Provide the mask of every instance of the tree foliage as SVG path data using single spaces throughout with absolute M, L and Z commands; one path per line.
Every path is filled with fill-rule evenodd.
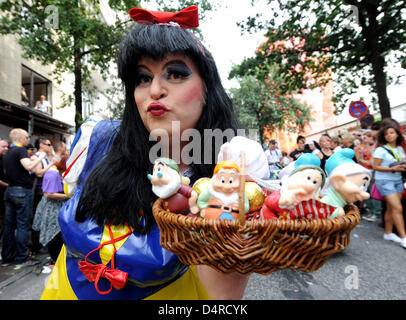
M 111 66 L 115 59 L 119 43 L 130 28 L 134 26 L 128 14 L 129 9 L 133 7 L 140 7 L 141 1 L 127 0 L 109 0 L 108 4 L 118 15 L 113 23 L 106 23 L 98 0 L 22 0 L 18 1 L 10 0 L 2 0 L 0 4 L 0 34 L 12 34 L 17 35 L 19 43 L 24 51 L 24 56 L 29 59 L 35 59 L 46 65 L 51 64 L 55 66 L 54 73 L 60 83 L 65 81 L 61 75 L 67 72 L 75 75 L 74 98 L 76 111 L 75 120 L 76 128 L 82 123 L 82 100 L 83 90 L 88 89 L 91 78 L 91 71 L 97 71 L 105 80 L 110 74 Z M 176 2 L 164 0 L 157 0 L 158 10 L 177 11 L 187 6 L 199 3 L 199 14 L 204 17 L 205 10 L 211 10 L 212 6 L 207 0 L 199 1 L 180 0 Z
M 257 129 L 262 142 L 264 136 L 264 130 L 266 129 L 270 132 L 274 132 L 278 130 L 297 132 L 303 131 L 304 127 L 311 119 L 310 112 L 310 108 L 293 97 L 281 94 L 281 87 L 283 84 L 283 78 L 277 74 L 275 66 L 270 66 L 268 72 L 269 77 L 265 80 L 260 81 L 253 76 L 246 76 L 239 78 L 240 87 L 231 89 L 231 93 L 234 104 L 236 107 L 239 120 L 243 127 L 247 129 Z
M 285 77 L 283 91 L 287 92 L 323 86 L 334 77 L 336 112 L 340 112 L 349 105 L 348 97 L 362 85 L 369 87 L 374 99 L 378 101 L 382 118 L 390 117 L 390 107 L 386 89 L 389 84 L 398 79 L 387 73 L 389 55 L 398 68 L 406 68 L 406 1 L 382 0 L 324 0 L 315 2 L 310 0 L 278 0 L 279 9 L 270 8 L 273 12 L 273 18 L 263 21 L 260 14 L 249 18 L 243 23 L 239 23 L 242 29 L 249 32 L 265 30 L 267 39 L 253 58 L 247 59 L 232 71 L 230 77 L 247 74 L 254 74 L 260 78 L 265 76 L 266 67 L 270 62 L 278 64 L 281 76 Z

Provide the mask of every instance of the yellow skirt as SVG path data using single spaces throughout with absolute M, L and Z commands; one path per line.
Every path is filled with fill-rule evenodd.
M 191 266 L 185 274 L 178 279 L 159 291 L 148 297 L 144 300 L 206 300 L 210 299 L 198 277 L 195 266 Z M 53 270 L 42 294 L 41 300 L 78 300 L 69 282 L 66 267 L 66 248 L 63 246 Z

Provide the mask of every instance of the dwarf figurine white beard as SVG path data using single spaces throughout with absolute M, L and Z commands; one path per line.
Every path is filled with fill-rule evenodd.
M 162 199 L 166 199 L 170 197 L 176 193 L 179 189 L 181 186 L 181 179 L 179 175 L 175 170 L 168 168 L 167 174 L 169 174 L 171 178 L 169 182 L 169 183 L 162 185 L 152 185 L 152 190 L 158 197 Z
M 152 186 L 152 190 L 155 195 L 164 200 L 162 205 L 165 209 L 175 213 L 188 214 L 190 210 L 189 200 L 193 204 L 197 198 L 197 194 L 189 185 L 190 181 L 189 178 L 182 176 L 179 172 L 178 166 L 172 159 L 166 158 L 160 158 L 155 161 L 152 175 L 148 173 L 148 178 L 151 182 Z
M 239 195 L 238 192 L 235 192 L 230 195 L 225 195 L 224 193 L 220 192 L 214 190 L 213 185 L 213 180 L 211 179 L 209 183 L 208 190 L 211 196 L 215 198 L 221 202 L 227 205 L 238 203 L 239 199 Z

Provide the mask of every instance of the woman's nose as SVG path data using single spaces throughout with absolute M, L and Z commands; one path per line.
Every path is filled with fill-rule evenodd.
M 154 77 L 151 84 L 150 91 L 151 98 L 155 100 L 158 100 L 166 96 L 167 94 L 167 89 L 164 82 L 161 78 L 157 76 L 158 77 Z

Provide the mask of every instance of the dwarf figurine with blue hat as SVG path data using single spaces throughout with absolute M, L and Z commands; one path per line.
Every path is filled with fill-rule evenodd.
M 324 186 L 325 180 L 325 173 L 320 167 L 321 160 L 313 154 L 307 153 L 300 156 L 294 163 L 294 170 L 290 173 L 289 177 L 283 180 L 281 189 L 273 192 L 266 198 L 262 208 L 261 216 L 266 219 L 301 219 L 327 218 L 334 212 L 335 208 L 331 206 L 322 203 L 317 200 L 320 189 Z
M 352 160 L 355 154 L 353 150 L 348 148 L 345 148 L 335 153 L 326 161 L 325 170 L 328 176 L 327 184 L 328 186 L 321 200 L 321 202 L 334 206 L 336 209 L 330 218 L 340 217 L 345 215 L 344 206 L 349 203 L 353 203 L 357 201 L 362 201 L 367 199 L 371 196 L 366 191 L 371 181 L 371 171 Z

